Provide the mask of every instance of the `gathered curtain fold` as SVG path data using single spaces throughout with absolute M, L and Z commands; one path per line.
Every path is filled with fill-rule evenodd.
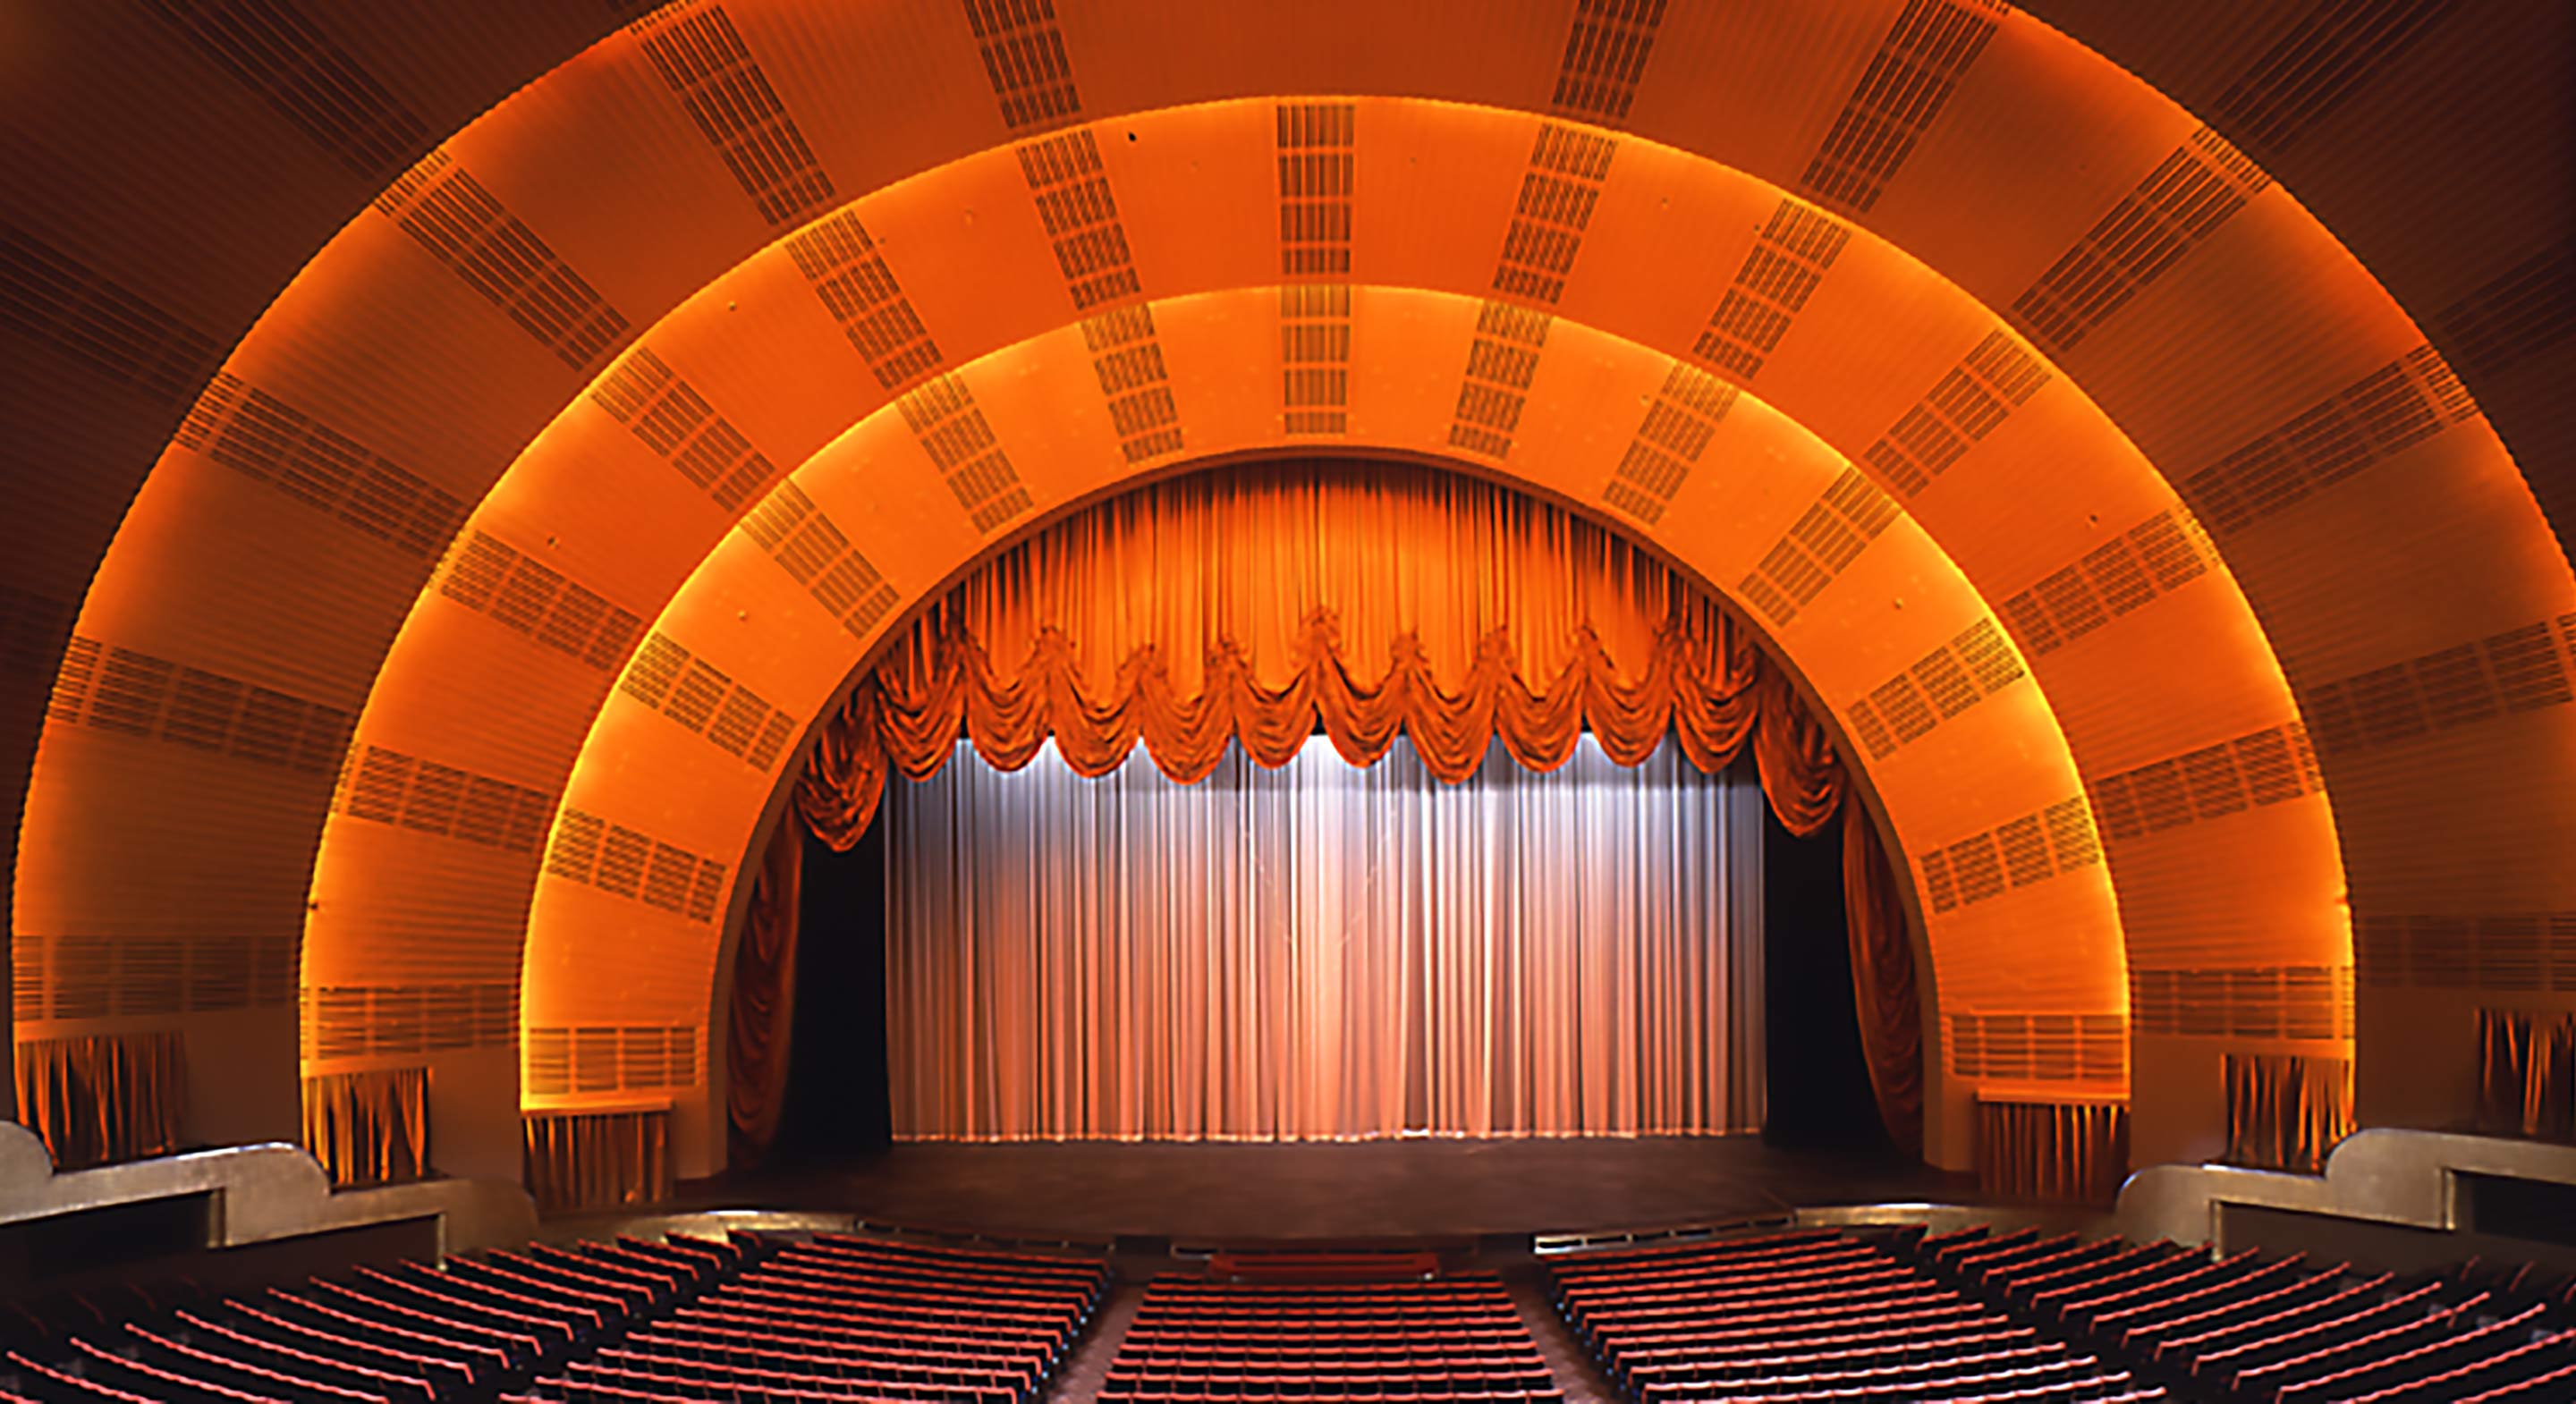
M 416 1066 L 315 1075 L 304 1079 L 302 1089 L 302 1144 L 321 1163 L 336 1188 L 417 1180 L 429 1172 L 428 1067 Z
M 590 1112 L 530 1112 L 523 1115 L 523 1182 L 542 1213 L 601 1209 L 646 1204 L 669 1198 L 675 1184 L 670 1149 L 670 1112 L 665 1108 Z
M 1975 1160 L 1979 1190 L 1989 1195 L 2012 1200 L 2110 1205 L 2129 1171 L 2129 1110 L 2124 1103 L 2108 1101 L 2053 1102 L 1981 1099 Z
M 2486 1133 L 2560 1141 L 2576 1141 L 2576 1014 L 2552 1011 L 2482 1008 L 2478 1016 L 2481 1057 L 2479 1129 Z
M 1843 806 L 1843 872 L 1857 1025 L 1880 1116 L 1894 1144 L 1907 1154 L 1921 1154 L 1923 1118 L 1922 1026 L 1910 933 L 1894 873 L 1871 818 L 1857 802 Z
M 730 991 L 727 1042 L 729 1074 L 727 1105 L 730 1151 L 736 1164 L 756 1165 L 774 1138 L 786 1082 L 793 1014 L 803 840 L 803 826 L 790 822 L 780 823 L 768 846 L 737 945 L 734 981 Z
M 2289 1054 L 2274 1055 L 2230 1053 L 2225 1068 L 2229 1144 L 2227 1163 L 2247 1167 L 2320 1175 L 2334 1146 L 2355 1131 L 2351 1061 Z
M 27 1039 L 15 1044 L 15 1084 L 20 1120 L 42 1139 L 59 1170 L 80 1169 L 168 1154 L 177 1148 L 186 1095 L 182 1035 L 170 1030 Z
M 1619 765 L 1638 766 L 1670 736 L 1692 765 L 1714 774 L 1749 745 L 1772 809 L 1793 835 L 1815 835 L 1842 810 L 1847 778 L 1829 737 L 1744 629 L 1703 591 L 1612 531 L 1492 483 L 1403 465 L 1325 461 L 1208 472 L 1147 487 L 1060 522 L 969 576 L 890 645 L 824 726 L 793 793 L 793 811 L 822 842 L 845 852 L 873 821 L 890 774 L 925 781 L 950 759 L 961 736 L 993 767 L 1019 769 L 1049 740 L 1076 773 L 1107 776 L 1142 745 L 1162 774 L 1184 785 L 1208 778 L 1232 743 L 1262 767 L 1281 768 L 1319 731 L 1351 765 L 1374 765 L 1402 735 L 1433 777 L 1463 783 L 1497 741 L 1521 766 L 1548 771 L 1565 764 L 1585 732 Z M 1899 1142 L 1918 1145 L 1921 1036 L 1894 1030 L 1915 997 L 1896 877 L 1873 842 L 1845 856 L 1854 905 L 1855 978 L 1871 984 L 1863 1006 L 1873 1079 Z M 736 1070 L 736 1127 L 773 1124 L 777 1092 Z M 782 1002 L 790 970 L 754 964 L 734 975 L 765 982 L 734 1002 Z

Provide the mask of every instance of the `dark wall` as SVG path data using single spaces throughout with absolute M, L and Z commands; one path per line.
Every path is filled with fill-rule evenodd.
M 783 1162 L 832 1156 L 891 1144 L 885 1015 L 886 837 L 891 815 L 881 807 L 876 821 L 849 853 L 836 853 L 807 834 L 801 887 L 795 1012 L 788 1086 L 773 1160 Z
M 1787 833 L 1765 803 L 1763 810 L 1765 1005 L 1768 1104 L 1764 1140 L 1786 1147 L 1889 1148 L 1862 1053 L 1857 1025 L 1842 880 L 1840 820 L 1805 840 Z

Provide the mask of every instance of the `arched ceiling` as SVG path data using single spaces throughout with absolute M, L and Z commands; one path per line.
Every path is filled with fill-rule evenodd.
M 194 1011 L 200 969 L 270 989 L 283 925 L 304 924 L 310 1058 L 510 1050 L 522 937 L 539 969 L 662 923 L 535 873 L 558 802 L 686 857 L 691 910 L 717 910 L 787 747 L 875 628 L 1020 523 L 1176 456 L 1289 442 L 1283 350 L 1340 344 L 1347 442 L 1452 454 L 1621 513 L 1635 530 L 1750 606 L 1854 742 L 1915 865 L 1940 958 L 1987 931 L 2078 948 L 2122 930 L 2142 1035 L 2199 1035 L 2191 1074 L 2137 1093 L 2148 1153 L 2184 1153 L 2208 1136 L 2217 1048 L 2294 1038 L 2343 1047 L 2351 966 L 2340 884 L 2408 941 L 2416 920 L 2559 910 L 2569 791 L 2535 757 L 2565 758 L 2567 565 L 2524 478 L 2417 323 L 2285 189 L 2167 99 L 2030 17 L 1983 4 L 1487 7 L 804 5 L 674 5 L 589 48 L 439 146 L 312 258 L 195 401 L 88 587 L 24 818 L 13 931 L 38 1020 L 80 1019 L 64 971 L 179 968 L 175 1005 Z M 124 244 L 109 210 L 61 215 L 97 241 L 82 261 L 15 235 L 18 322 L 148 393 L 190 391 L 188 328 L 100 272 Z M 246 5 L 188 9 L 137 65 L 216 61 L 346 167 L 417 149 L 406 99 L 348 81 L 375 60 L 307 21 L 300 72 L 334 79 L 327 101 L 235 42 Z M 2072 1016 L 2124 1014 L 2116 953 L 2077 997 L 1943 981 L 1958 1084 L 2118 1083 Z M 711 660 L 764 708 L 731 770 L 614 682 L 647 631 Z M 1955 639 L 1995 616 L 2033 676 L 1980 705 Z M 2093 876 L 2051 883 L 2071 815 L 2103 831 L 2117 913 Z M 567 1030 L 612 1013 L 537 980 L 524 1023 Z M 1028 501 L 952 444 L 973 415 L 1007 456 Z M 1346 306 L 1282 302 L 1281 279 L 1359 283 Z M 801 499 L 850 547 L 807 560 Z M 204 175 L 162 166 L 165 189 L 231 209 Z M 1832 463 L 1856 464 L 1880 491 L 1832 493 Z M 137 881 L 134 838 L 155 839 L 167 869 Z M 2218 1027 L 2176 1012 L 2217 991 Z

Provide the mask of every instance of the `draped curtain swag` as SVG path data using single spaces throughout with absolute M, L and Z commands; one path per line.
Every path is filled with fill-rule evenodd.
M 2111 1205 L 2128 1173 L 2129 1114 L 2126 1105 L 2115 1102 L 2058 1103 L 1980 1100 L 1976 1160 L 1978 1184 L 1982 1193 L 2012 1200 Z
M 794 810 L 822 841 L 846 851 L 872 821 L 890 771 L 919 782 L 939 772 L 962 735 L 995 768 L 1021 768 L 1048 738 L 1078 774 L 1105 776 L 1141 745 L 1164 775 L 1185 784 L 1206 778 L 1232 741 L 1261 766 L 1281 767 L 1319 730 L 1351 765 L 1374 765 L 1402 732 L 1432 776 L 1454 785 L 1474 772 L 1494 739 L 1524 767 L 1554 770 L 1587 729 L 1614 762 L 1634 767 L 1670 735 L 1693 766 L 1714 774 L 1750 744 L 1771 806 L 1793 834 L 1815 834 L 1839 810 L 1845 786 L 1840 760 L 1789 684 L 1706 594 L 1619 536 L 1556 508 L 1482 481 L 1399 465 L 1326 461 L 1207 472 L 1141 489 L 1059 523 L 970 576 L 895 642 L 825 727 L 795 790 Z M 1919 1105 L 1920 1041 L 1883 1032 L 1868 1045 L 1882 1106 Z M 1911 962 L 1889 957 L 1893 929 L 1855 926 L 1871 981 L 1911 979 Z M 1888 986 L 1864 1001 L 1888 1021 L 1914 997 Z M 1866 871 L 1866 852 L 1850 855 L 1846 878 Z M 745 1091 L 755 1121 L 763 1093 Z
M 670 1197 L 675 1182 L 670 1150 L 670 1113 L 659 1108 L 626 1111 L 526 1113 L 523 1117 L 523 1181 L 542 1213 L 609 1208 L 650 1203 Z
M 2524 1010 L 2480 1009 L 2479 1026 L 2482 1047 L 2479 1128 L 2486 1133 L 2576 1142 L 2576 1013 Z
M 2353 1111 L 2352 1066 L 2349 1060 L 2293 1055 L 2230 1054 L 2226 1058 L 2225 1071 L 2229 1142 L 2227 1163 L 2248 1167 L 2320 1175 L 2333 1147 L 2357 1129 Z
M 169 1154 L 176 1148 L 186 1095 L 181 1038 L 175 1031 L 164 1030 L 25 1040 L 16 1044 L 15 1081 L 20 1120 L 43 1140 L 58 1169 L 78 1169 Z
M 779 825 L 768 846 L 736 949 L 734 982 L 730 991 L 727 1042 L 729 1074 L 727 1105 L 731 1158 L 738 1164 L 756 1164 L 773 1139 L 786 1085 L 794 1004 L 803 826 L 787 821 Z
M 428 1068 L 405 1067 L 316 1075 L 303 1081 L 303 1145 L 320 1162 L 337 1188 L 418 1180 L 429 1172 Z

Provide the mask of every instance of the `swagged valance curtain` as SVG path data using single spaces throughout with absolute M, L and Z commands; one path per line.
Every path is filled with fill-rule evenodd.
M 1523 766 L 1549 771 L 1565 763 L 1585 730 L 1620 765 L 1638 765 L 1669 735 L 1692 764 L 1713 774 L 1750 745 L 1769 804 L 1791 833 L 1819 833 L 1841 810 L 1846 778 L 1827 738 L 1741 628 L 1703 593 L 1626 540 L 1563 511 L 1485 482 L 1400 465 L 1324 462 L 1208 472 L 1139 490 L 1057 524 L 967 579 L 899 640 L 828 725 L 795 791 L 795 811 L 824 843 L 846 850 L 873 820 L 889 772 L 919 781 L 937 773 L 962 735 L 997 769 L 1023 767 L 1049 737 L 1076 772 L 1104 776 L 1142 745 L 1165 776 L 1185 784 L 1205 779 L 1231 742 L 1263 766 L 1282 766 L 1319 730 L 1352 765 L 1375 764 L 1401 732 L 1436 778 L 1462 782 L 1497 741 Z M 1900 1145 L 1920 1146 L 1920 1057 L 1913 970 L 1893 876 L 1856 806 L 1844 852 L 1863 1039 L 1887 1124 Z M 783 1085 L 783 995 L 775 905 L 796 886 L 780 863 L 753 901 L 764 950 L 738 969 L 731 1007 L 735 1066 L 757 1072 L 729 1098 L 739 1146 L 757 1150 Z

